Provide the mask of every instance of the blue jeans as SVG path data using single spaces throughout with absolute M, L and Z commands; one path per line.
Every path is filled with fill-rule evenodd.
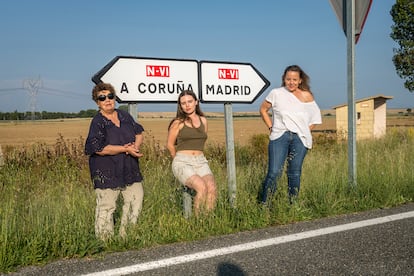
M 303 144 L 297 134 L 289 131 L 286 131 L 282 136 L 274 140 L 269 140 L 268 151 L 268 172 L 262 184 L 261 199 L 262 203 L 266 203 L 269 194 L 275 193 L 277 188 L 277 181 L 282 176 L 285 160 L 287 162 L 288 191 L 290 200 L 294 197 L 298 195 L 300 187 L 300 180 L 303 161 L 307 152 L 307 148 Z

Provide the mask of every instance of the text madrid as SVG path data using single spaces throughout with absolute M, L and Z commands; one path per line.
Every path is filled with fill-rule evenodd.
M 149 83 L 150 84 L 143 83 L 139 83 L 137 86 L 138 92 L 142 94 L 148 93 L 155 94 L 180 94 L 184 90 L 194 90 L 191 84 L 186 85 L 182 83 Z M 206 85 L 205 90 L 207 95 L 250 95 L 252 89 L 248 86 L 238 85 Z M 123 83 L 120 90 L 120 93 L 128 93 L 130 92 L 126 83 Z

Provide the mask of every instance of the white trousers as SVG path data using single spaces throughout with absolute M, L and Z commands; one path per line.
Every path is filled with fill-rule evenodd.
M 140 212 L 142 208 L 143 198 L 144 194 L 142 182 L 137 182 L 128 186 L 124 189 L 95 189 L 96 197 L 95 227 L 95 232 L 97 237 L 103 240 L 107 239 L 114 235 L 114 225 L 113 214 L 116 209 L 116 202 L 120 194 L 122 194 L 123 200 L 121 223 L 119 233 L 121 237 L 126 237 L 126 229 L 128 225 L 136 223 Z

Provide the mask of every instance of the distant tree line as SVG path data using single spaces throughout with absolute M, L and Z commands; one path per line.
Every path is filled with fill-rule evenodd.
M 16 111 L 12 112 L 0 112 L 0 120 L 33 120 L 31 119 L 40 120 L 54 119 L 77 118 L 91 118 L 97 113 L 97 109 L 90 109 L 86 110 L 82 110 L 76 113 L 58 112 L 49 112 L 45 111 L 39 112 L 20 112 Z
M 92 118 L 98 111 L 98 109 L 89 109 L 87 110 L 80 110 L 82 111 L 72 113 L 68 112 L 49 112 L 45 111 L 39 112 L 34 112 L 34 115 L 31 111 L 21 112 L 16 111 L 12 112 L 0 112 L 0 120 L 33 120 L 31 119 L 40 120 L 57 119 L 80 118 Z M 117 108 L 127 111 L 129 107 L 126 105 L 121 105 Z

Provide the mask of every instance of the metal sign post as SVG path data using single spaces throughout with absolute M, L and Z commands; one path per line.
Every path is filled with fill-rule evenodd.
M 227 144 L 226 151 L 227 169 L 228 189 L 229 197 L 229 201 L 232 207 L 236 207 L 236 195 L 237 191 L 236 178 L 235 153 L 234 142 L 234 133 L 233 129 L 232 110 L 232 103 L 225 103 L 224 106 L 225 125 L 226 133 L 226 146 Z
M 345 33 L 347 40 L 347 83 L 348 105 L 348 181 L 351 186 L 357 186 L 357 174 L 356 157 L 357 153 L 356 148 L 356 121 L 355 98 L 355 83 L 354 79 L 355 71 L 355 45 L 359 39 L 370 9 L 373 0 L 358 0 L 356 3 L 355 0 L 329 0 Z
M 346 3 L 346 26 L 347 40 L 347 73 L 348 79 L 347 83 L 348 93 L 348 171 L 348 181 L 351 186 L 356 186 L 357 184 L 356 148 L 356 122 L 355 99 L 355 83 L 354 79 L 355 71 L 355 4 L 354 0 L 347 0 Z
M 270 84 L 268 80 L 257 70 L 251 64 L 245 63 L 215 62 L 216 61 L 201 61 L 199 66 L 200 78 L 200 98 L 202 102 L 224 103 L 226 142 L 227 176 L 228 184 L 229 200 L 232 207 L 236 205 L 236 195 L 237 191 L 235 157 L 232 105 L 231 103 L 251 103 L 261 95 Z

